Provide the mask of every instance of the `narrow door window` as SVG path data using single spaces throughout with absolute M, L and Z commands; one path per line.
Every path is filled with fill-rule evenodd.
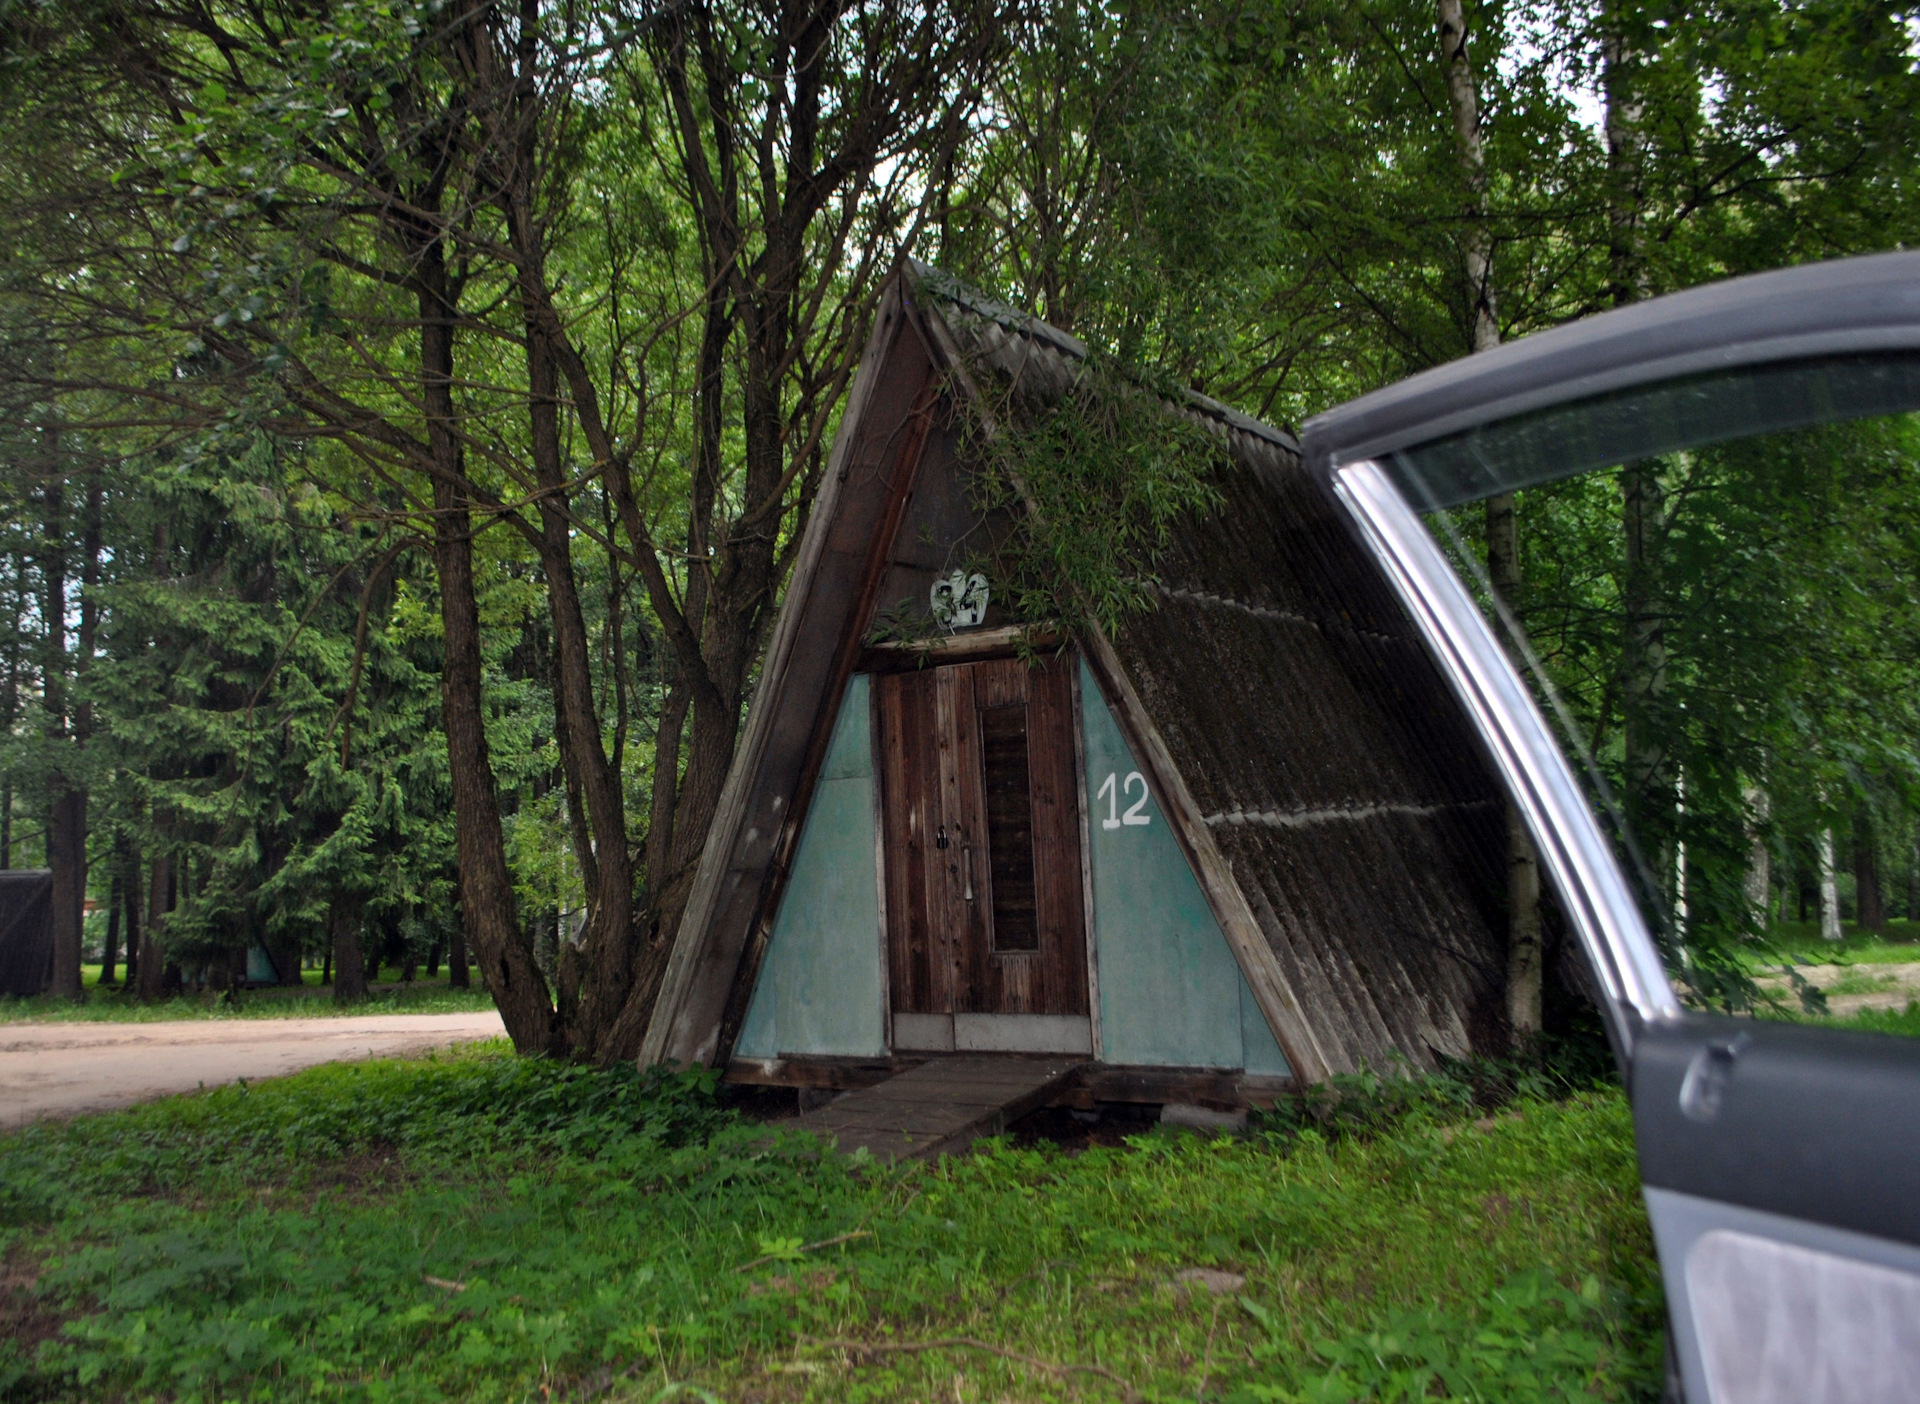
M 985 707 L 979 713 L 991 889 L 992 949 L 999 951 L 1036 951 L 1040 944 L 1036 913 L 1027 705 L 1023 704 Z

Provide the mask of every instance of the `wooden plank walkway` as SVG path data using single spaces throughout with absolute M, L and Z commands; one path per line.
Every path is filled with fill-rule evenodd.
M 1000 1056 L 937 1057 L 876 1085 L 847 1093 L 828 1105 L 785 1124 L 836 1140 L 841 1151 L 850 1153 L 864 1146 L 876 1159 L 926 1159 L 963 1150 L 977 1138 L 998 1134 L 1011 1122 L 1049 1103 L 1085 1062 L 1084 1058 Z

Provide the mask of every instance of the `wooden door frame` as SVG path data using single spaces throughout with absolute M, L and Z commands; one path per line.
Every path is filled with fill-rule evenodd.
M 873 676 L 869 671 L 867 688 L 868 702 L 868 738 L 870 765 L 873 777 L 871 802 L 877 897 L 880 987 L 882 1000 L 882 1046 L 890 1052 L 895 1048 L 891 960 L 892 935 L 889 922 L 887 848 L 885 817 L 885 778 L 882 772 L 884 758 L 881 742 L 881 712 Z
M 1087 973 L 1088 1010 L 1091 1056 L 1095 1064 L 1103 1060 L 1103 1042 L 1098 961 L 1097 929 L 1091 870 L 1090 798 L 1088 793 L 1084 707 L 1082 688 L 1083 661 L 1077 647 L 1062 650 L 1071 657 L 1070 687 L 1076 794 L 1080 848 L 1079 861 L 1082 892 L 1082 919 L 1084 931 L 1084 950 Z
M 948 1010 L 949 1020 L 1067 1020 L 1085 1019 L 1088 1047 L 1083 1055 L 1098 1060 L 1100 1049 L 1099 984 L 1091 878 L 1080 650 L 1052 629 L 1030 629 L 1014 626 L 938 640 L 920 640 L 869 646 L 860 658 L 858 671 L 876 680 L 880 674 L 1019 658 L 1022 642 L 1037 643 L 1052 650 L 1051 667 L 1065 669 L 1066 720 L 1071 736 L 1072 783 L 1064 791 L 1075 809 L 1070 831 L 1078 848 L 1078 918 L 1086 1003 L 1086 1014 L 1000 1014 Z M 881 987 L 884 993 L 883 1030 L 887 1048 L 898 1055 L 895 1000 L 892 976 L 895 913 L 888 900 L 891 876 L 888 846 L 886 765 L 879 689 L 870 682 L 869 737 L 874 769 L 873 813 L 881 956 Z M 984 868 L 974 883 L 990 890 L 991 876 Z M 913 1050 L 909 1056 L 929 1056 L 927 1050 Z

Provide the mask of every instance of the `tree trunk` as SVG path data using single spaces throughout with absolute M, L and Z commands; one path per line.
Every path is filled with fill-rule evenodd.
M 465 937 L 458 916 L 448 939 L 448 982 L 450 988 L 461 989 L 470 988 L 470 976 Z
M 1758 932 L 1764 934 L 1769 924 L 1769 901 L 1772 889 L 1771 853 L 1768 847 L 1765 826 L 1770 816 L 1770 797 L 1767 791 L 1756 786 L 1747 786 L 1743 791 L 1751 821 L 1748 826 L 1749 855 L 1743 893 L 1750 918 Z
M 591 649 L 571 558 L 572 533 L 562 493 L 567 477 L 558 430 L 559 380 L 530 211 L 516 207 L 508 212 L 521 255 L 532 458 L 541 488 L 538 547 L 546 579 L 552 629 L 556 727 L 574 824 L 574 853 L 588 899 L 576 960 L 562 962 L 562 970 L 575 978 L 560 980 L 560 1009 L 572 1053 L 602 1062 L 633 1054 L 634 1048 L 601 1047 L 628 999 L 631 980 L 633 883 L 621 784 L 606 754 L 593 691 Z M 582 968 L 592 971 L 583 991 L 577 988 Z
M 1833 833 L 1831 827 L 1820 830 L 1816 840 L 1820 926 L 1821 937 L 1828 941 L 1837 942 L 1843 939 L 1836 877 Z
M 1618 307 L 1644 298 L 1650 290 L 1643 244 L 1643 210 L 1645 190 L 1644 131 L 1644 101 L 1639 89 L 1641 57 L 1626 36 L 1618 0 L 1609 0 L 1602 18 L 1602 85 L 1605 108 L 1603 133 L 1607 151 L 1608 298 Z
M 1626 806 L 1633 830 L 1662 887 L 1671 883 L 1675 866 L 1673 781 L 1660 708 L 1668 669 L 1660 566 L 1666 513 L 1664 493 L 1654 462 L 1624 466 L 1621 477 L 1624 565 L 1622 587 L 1623 634 L 1620 673 L 1623 696 Z M 1641 300 L 1650 290 L 1643 239 L 1644 167 L 1644 102 L 1638 87 L 1642 60 L 1624 33 L 1625 19 L 1617 5 L 1610 5 L 1602 17 L 1602 85 L 1605 102 L 1604 134 L 1607 150 L 1608 293 L 1615 307 Z
M 1463 280 L 1469 311 L 1471 349 L 1475 354 L 1499 346 L 1501 338 L 1492 275 L 1492 239 L 1484 208 L 1486 176 L 1476 80 L 1468 57 L 1466 24 L 1462 0 L 1438 0 L 1439 42 L 1467 199 L 1463 225 Z M 1519 1043 L 1540 1032 L 1542 1013 L 1542 963 L 1539 864 L 1520 810 L 1509 800 L 1506 806 L 1508 912 L 1507 1013 L 1512 1034 Z M 1517 617 L 1522 583 L 1513 494 L 1495 495 L 1486 502 L 1486 541 L 1489 579 L 1498 601 Z
M 163 931 L 170 883 L 170 861 L 163 851 L 156 851 L 151 864 L 151 879 L 146 907 L 146 920 L 139 939 L 138 973 L 140 997 L 144 1000 L 155 1000 L 165 995 L 167 967 L 160 949 L 159 939 Z
M 26 593 L 25 581 L 26 563 L 24 557 L 16 558 L 15 588 L 11 610 L 13 627 L 5 632 L 4 645 L 7 661 L 4 683 L 0 685 L 0 734 L 11 735 L 19 714 L 21 655 L 21 640 L 26 630 L 22 616 Z M 0 871 L 13 868 L 13 825 L 14 791 L 10 776 L 0 786 Z
M 102 956 L 102 967 L 98 984 L 103 987 L 115 984 L 121 914 L 121 885 L 119 877 L 115 875 L 109 881 L 108 912 Z
M 1663 885 L 1669 884 L 1674 866 L 1674 783 L 1660 706 L 1666 689 L 1668 662 L 1665 642 L 1660 569 L 1665 512 L 1664 491 L 1652 461 L 1628 465 L 1621 474 L 1624 563 L 1622 590 L 1623 625 L 1621 670 L 1624 729 L 1626 795 L 1629 817 Z
M 362 899 L 336 895 L 329 909 L 328 924 L 330 948 L 335 968 L 334 1001 L 339 1004 L 358 1002 L 367 998 L 368 986 L 360 939 L 361 915 L 365 905 Z
M 298 935 L 287 933 L 275 938 L 262 937 L 261 944 L 267 952 L 274 969 L 276 982 L 280 985 L 297 987 L 303 985 L 303 954 L 301 941 Z
M 442 671 L 443 729 L 447 739 L 455 810 L 459 900 L 464 923 L 483 977 L 517 1051 L 524 1053 L 554 1052 L 553 1012 L 545 986 L 513 918 L 513 893 L 485 728 L 480 627 L 473 572 L 470 513 L 453 398 L 453 317 L 441 244 L 434 242 L 420 256 L 423 388 L 433 465 L 434 543 L 444 639 Z
M 1909 863 L 1907 876 L 1906 919 L 1910 922 L 1920 921 L 1920 836 L 1917 836 L 1909 851 Z
M 137 850 L 124 841 L 117 848 L 119 876 L 126 922 L 125 937 L 126 959 L 125 987 L 136 990 L 139 971 L 139 954 L 142 941 L 141 928 L 141 864 Z
M 1856 811 L 1853 830 L 1854 867 L 1856 879 L 1856 920 L 1860 929 L 1878 932 L 1885 931 L 1886 913 L 1877 870 L 1876 834 L 1870 813 L 1863 807 Z
M 54 749 L 45 848 L 52 879 L 52 974 L 50 992 L 57 997 L 78 1001 L 84 998 L 81 975 L 85 886 L 85 796 L 65 773 L 73 761 L 68 681 L 67 623 L 68 597 L 63 480 L 58 459 L 57 429 L 48 431 L 52 455 L 43 492 L 44 530 L 41 562 L 44 591 L 42 616 L 45 632 L 42 695 L 46 716 L 46 734 Z

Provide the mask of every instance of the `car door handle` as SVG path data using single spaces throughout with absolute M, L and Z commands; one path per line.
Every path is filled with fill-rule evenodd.
M 1678 1095 L 1679 1109 L 1689 1120 L 1703 1124 L 1711 1123 L 1719 1116 L 1738 1059 L 1752 1038 L 1743 1033 L 1732 1038 L 1711 1041 L 1696 1054 L 1689 1064 Z

